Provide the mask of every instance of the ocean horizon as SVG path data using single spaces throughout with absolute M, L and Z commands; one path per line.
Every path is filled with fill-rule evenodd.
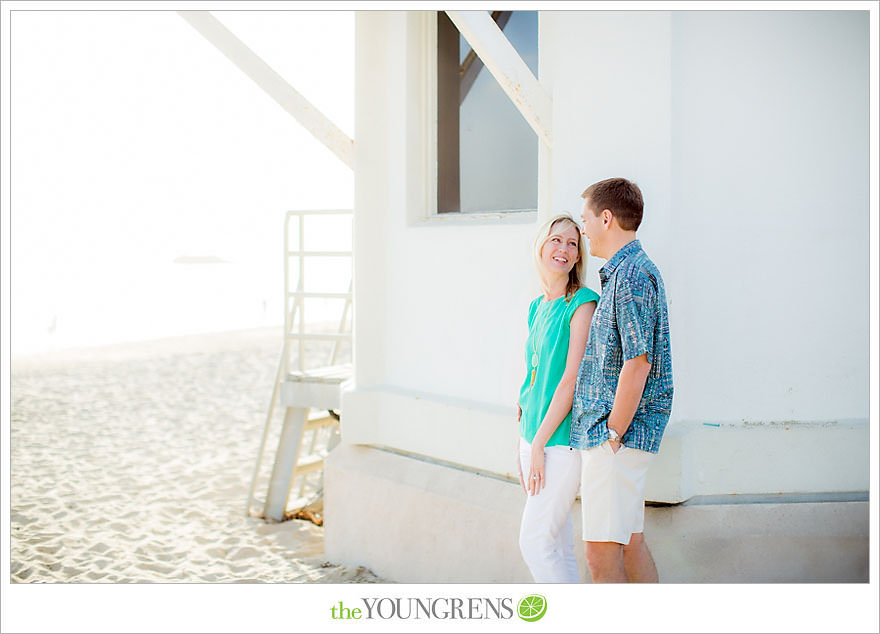
M 11 338 L 12 358 L 50 353 L 56 351 L 229 331 L 274 327 L 280 328 L 283 323 L 281 271 L 273 272 L 266 267 L 225 261 L 221 263 L 170 263 L 144 266 L 136 270 L 115 271 L 111 279 L 93 281 L 89 276 L 81 286 L 64 288 L 58 295 L 27 303 L 26 308 L 12 307 Z

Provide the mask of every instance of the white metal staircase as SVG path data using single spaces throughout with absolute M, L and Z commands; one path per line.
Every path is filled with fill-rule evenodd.
M 352 375 L 351 363 L 339 363 L 341 344 L 351 341 L 350 315 L 352 306 L 351 285 L 351 246 L 346 250 L 306 250 L 305 230 L 307 217 L 332 216 L 349 216 L 349 230 L 352 210 L 288 211 L 285 218 L 284 263 L 284 338 L 282 352 L 246 505 L 246 514 L 251 516 L 254 505 L 262 505 L 261 517 L 279 521 L 283 519 L 292 489 L 297 488 L 297 497 L 301 497 L 308 474 L 323 470 L 323 458 L 338 442 L 342 386 Z M 307 291 L 305 283 L 306 262 L 319 261 L 323 258 L 348 258 L 348 292 L 327 292 Z M 308 299 L 340 300 L 343 304 L 337 327 L 330 332 L 308 331 L 305 304 Z M 284 407 L 284 417 L 278 440 L 273 467 L 267 482 L 265 500 L 255 498 L 263 459 L 272 426 L 276 406 Z M 330 354 L 323 358 L 306 348 L 310 342 L 331 342 Z M 291 370 L 292 351 L 296 353 L 296 368 Z M 291 228 L 297 232 L 296 241 L 290 239 Z M 295 266 L 297 274 L 291 276 L 291 266 Z M 296 242 L 296 249 L 291 249 L 291 242 Z

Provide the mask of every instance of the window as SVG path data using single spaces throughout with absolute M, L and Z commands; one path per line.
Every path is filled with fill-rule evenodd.
M 534 210 L 537 206 L 538 138 L 444 12 L 437 13 L 437 213 L 462 213 Z M 534 75 L 538 78 L 538 11 L 493 11 L 492 17 Z

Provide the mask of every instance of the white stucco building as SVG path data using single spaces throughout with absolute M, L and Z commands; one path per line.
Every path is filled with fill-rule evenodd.
M 507 189 L 489 154 L 467 164 L 487 144 L 460 138 L 461 208 L 465 208 L 465 178 L 486 182 L 475 211 L 438 213 L 448 166 L 437 155 L 454 126 L 489 126 L 486 117 L 466 121 L 463 100 L 460 123 L 444 121 L 442 39 L 448 35 L 434 11 L 371 11 L 356 17 L 354 381 L 342 400 L 342 441 L 326 462 L 326 554 L 332 561 L 365 564 L 381 576 L 401 582 L 529 582 L 516 542 L 523 495 L 514 477 L 517 429 L 514 404 L 522 377 L 527 304 L 539 291 L 530 249 L 538 224 L 559 210 L 579 214 L 582 191 L 595 180 L 621 175 L 639 184 L 647 204 L 639 238 L 664 275 L 668 295 L 676 391 L 672 419 L 648 481 L 649 508 L 645 533 L 663 581 L 867 581 L 869 458 L 869 27 L 867 11 L 540 11 L 536 15 L 537 82 L 525 76 L 529 52 L 506 45 L 486 12 L 449 12 L 450 23 L 467 35 L 461 52 L 474 48 L 486 64 L 477 81 L 507 82 L 532 138 L 516 148 L 509 183 L 532 179 L 518 200 L 492 208 L 491 192 Z M 587 283 L 597 291 L 600 260 L 590 259 Z

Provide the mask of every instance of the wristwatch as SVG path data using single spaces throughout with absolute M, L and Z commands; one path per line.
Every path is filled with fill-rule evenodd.
M 608 438 L 609 440 L 617 443 L 622 444 L 622 438 L 617 431 L 612 428 L 608 427 L 606 423 L 606 425 L 608 432 Z

